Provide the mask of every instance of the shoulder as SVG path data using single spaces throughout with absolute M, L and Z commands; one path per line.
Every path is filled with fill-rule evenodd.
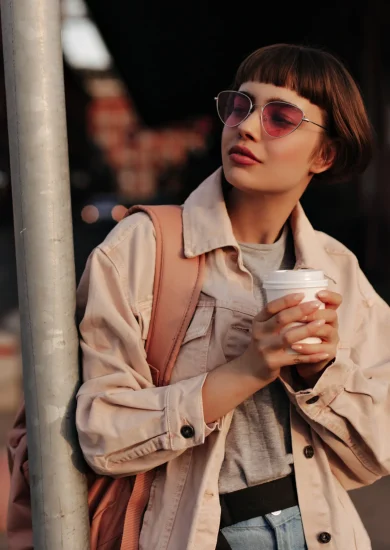
M 90 257 L 90 269 L 85 272 L 94 270 L 95 277 L 100 284 L 105 284 L 111 287 L 110 292 L 114 292 L 115 286 L 123 293 L 134 312 L 138 314 L 140 309 L 151 307 L 156 259 L 156 239 L 154 225 L 147 213 L 137 212 L 121 220 L 110 232 L 102 243 L 95 248 Z
M 101 251 L 113 260 L 117 255 L 138 245 L 145 247 L 155 247 L 155 243 L 156 239 L 154 226 L 152 221 L 146 213 L 142 212 L 137 212 L 121 220 L 110 232 L 98 247 Z
M 335 266 L 339 276 L 338 280 L 343 287 L 355 292 L 358 297 L 362 300 L 364 304 L 370 306 L 374 303 L 380 301 L 382 306 L 382 300 L 378 295 L 362 270 L 357 256 L 345 245 L 333 237 L 321 231 L 316 231 L 317 236 L 329 258 Z
M 327 253 L 332 256 L 345 256 L 351 261 L 357 261 L 355 254 L 342 243 L 333 237 L 321 231 L 315 230 L 316 234 L 323 246 Z

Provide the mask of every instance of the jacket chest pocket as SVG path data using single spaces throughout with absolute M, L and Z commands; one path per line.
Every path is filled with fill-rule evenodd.
M 197 308 L 184 338 L 172 376 L 172 382 L 176 382 L 180 380 L 187 379 L 206 372 L 207 368 L 208 353 L 209 349 L 215 308 L 213 304 L 202 305 L 201 302 Z
M 227 362 L 228 362 L 242 355 L 247 348 L 251 341 L 253 316 L 237 311 L 233 311 L 230 324 L 227 330 L 223 343 L 223 351 Z

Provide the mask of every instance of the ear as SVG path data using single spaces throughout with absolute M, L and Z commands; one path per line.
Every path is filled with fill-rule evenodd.
M 336 154 L 337 152 L 335 143 L 330 141 L 325 141 L 319 148 L 313 157 L 310 167 L 310 173 L 314 175 L 322 173 L 331 168 L 336 158 Z

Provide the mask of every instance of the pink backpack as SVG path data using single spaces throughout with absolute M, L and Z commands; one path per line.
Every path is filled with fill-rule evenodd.
M 154 285 L 154 298 L 149 332 L 146 347 L 147 357 L 152 373 L 154 383 L 161 386 L 169 384 L 173 368 L 182 342 L 195 310 L 202 286 L 205 260 L 204 256 L 188 259 L 184 258 L 183 249 L 182 211 L 179 206 L 136 206 L 130 209 L 127 215 L 141 211 L 146 212 L 152 220 L 156 231 L 156 265 Z M 88 501 L 91 532 L 90 543 L 91 550 L 138 550 L 138 545 L 142 516 L 149 498 L 150 489 L 154 475 L 154 471 L 118 479 L 97 475 L 90 468 L 87 473 L 88 487 Z M 31 550 L 33 546 L 25 409 L 23 404 L 10 433 L 8 448 L 11 483 L 7 527 L 9 550 Z

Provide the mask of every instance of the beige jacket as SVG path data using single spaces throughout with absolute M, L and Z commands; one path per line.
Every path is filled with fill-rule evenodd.
M 212 425 L 204 425 L 201 388 L 209 371 L 241 354 L 249 343 L 251 321 L 257 310 L 252 290 L 252 277 L 243 264 L 222 195 L 219 169 L 197 188 L 185 202 L 183 212 L 185 253 L 188 258 L 207 252 L 205 283 L 198 306 L 183 343 L 169 387 L 153 387 L 144 349 L 151 312 L 155 251 L 154 227 L 146 214 L 139 213 L 121 221 L 91 255 L 78 290 L 78 304 L 85 313 L 81 326 L 84 382 L 78 394 L 77 423 L 81 446 L 88 462 L 96 472 L 116 476 L 124 476 L 157 468 L 140 538 L 140 550 L 214 550 L 216 542 L 220 515 L 218 480 L 232 413 Z M 298 267 L 322 269 L 330 280 L 330 289 L 341 293 L 344 299 L 339 314 L 341 340 L 335 364 L 327 369 L 313 389 L 301 391 L 295 389 L 288 366 L 283 370 L 282 381 L 291 403 L 291 424 L 294 460 L 300 508 L 309 550 L 368 550 L 372 546 L 346 491 L 372 483 L 390 471 L 390 309 L 375 292 L 360 269 L 356 257 L 344 246 L 328 235 L 313 230 L 299 204 L 290 216 Z M 325 531 L 333 537 L 328 544 L 320 543 L 317 536 Z M 193 437 L 189 437 L 181 428 L 189 423 L 194 429 Z M 309 452 L 304 451 L 310 445 L 314 450 L 314 456 Z

